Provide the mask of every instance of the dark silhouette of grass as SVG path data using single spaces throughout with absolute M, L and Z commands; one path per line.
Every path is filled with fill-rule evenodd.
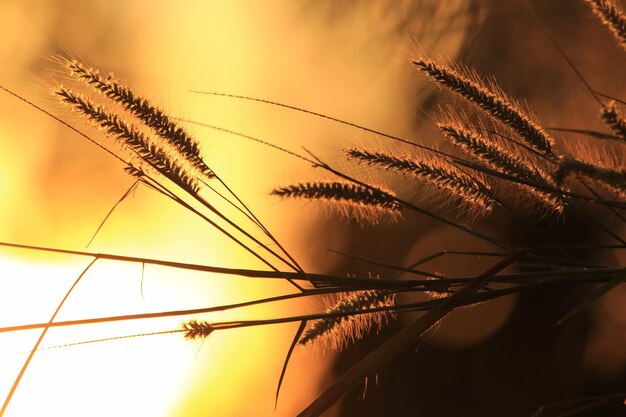
M 498 237 L 491 231 L 465 225 L 467 213 L 460 209 L 447 214 L 411 201 L 327 163 L 310 152 L 305 157 L 257 138 L 209 125 L 270 146 L 306 162 L 337 178 L 333 181 L 301 182 L 277 188 L 271 193 L 284 198 L 299 198 L 329 205 L 355 221 L 377 223 L 380 217 L 404 215 L 424 216 L 498 247 L 502 251 L 436 252 L 409 267 L 388 263 L 382 267 L 418 276 L 410 280 L 364 276 L 349 277 L 307 273 L 252 212 L 203 160 L 198 142 L 170 116 L 112 77 L 102 75 L 79 61 L 59 58 L 73 78 L 100 92 L 123 109 L 98 104 L 91 98 L 59 84 L 53 94 L 125 147 L 122 152 L 98 145 L 124 163 L 127 172 L 141 184 L 176 202 L 237 243 L 246 252 L 261 262 L 268 270 L 232 269 L 159 260 L 4 243 L 0 245 L 90 257 L 91 261 L 75 281 L 48 322 L 0 328 L 0 333 L 40 328 L 41 332 L 0 410 L 2 416 L 49 328 L 214 312 L 305 297 L 335 296 L 336 302 L 323 312 L 302 315 L 216 322 L 189 320 L 176 329 L 83 342 L 99 342 L 177 332 L 189 339 L 204 339 L 218 331 L 283 323 L 300 323 L 278 379 L 277 398 L 293 351 L 298 345 L 312 345 L 322 341 L 337 350 L 367 335 L 371 328 L 383 326 L 387 320 L 407 312 L 426 312 L 423 316 L 388 338 L 380 346 L 353 365 L 299 415 L 303 417 L 319 416 L 364 379 L 374 374 L 396 356 L 422 339 L 426 332 L 458 308 L 546 286 L 569 287 L 585 283 L 600 284 L 556 323 L 568 320 L 624 281 L 625 267 L 614 264 L 594 264 L 577 259 L 569 253 L 581 245 L 560 245 L 548 240 L 546 246 L 523 247 Z M 607 167 L 602 161 L 590 162 L 582 152 L 560 150 L 557 142 L 526 109 L 493 82 L 485 82 L 471 69 L 441 64 L 423 56 L 412 61 L 417 68 L 464 103 L 474 106 L 480 117 L 490 119 L 496 128 L 491 134 L 481 123 L 446 113 L 437 124 L 442 134 L 459 149 L 447 152 L 320 113 L 268 100 L 228 94 L 209 94 L 266 103 L 344 124 L 420 149 L 428 155 L 422 159 L 398 153 L 356 148 L 345 151 L 351 160 L 373 166 L 381 173 L 388 170 L 404 174 L 406 183 L 421 190 L 424 182 L 450 194 L 444 198 L 462 201 L 485 219 L 500 209 L 513 211 L 512 219 L 532 223 L 531 232 L 545 240 L 542 230 L 528 219 L 533 210 L 511 205 L 507 196 L 499 194 L 499 185 L 520 187 L 531 205 L 551 208 L 547 221 L 555 221 L 567 210 L 579 212 L 591 227 L 603 230 L 622 244 L 589 244 L 587 250 L 626 249 L 623 238 L 604 224 L 601 212 L 613 214 L 623 222 L 626 205 L 626 166 Z M 55 321 L 59 309 L 89 268 L 99 259 L 162 265 L 174 269 L 196 270 L 251 278 L 271 278 L 289 281 L 297 291 L 292 294 L 207 308 Z M 453 277 L 423 271 L 415 268 L 436 258 L 453 255 L 488 256 L 499 260 L 479 274 Z M 625 15 L 616 5 L 605 0 L 585 0 L 623 46 Z M 623 403 L 624 395 L 617 394 L 558 404 L 569 407 L 569 415 Z M 611 137 L 626 140 L 619 101 L 600 102 L 601 116 L 613 133 Z M 200 194 L 207 190 L 245 215 L 246 224 L 238 223 Z M 427 293 L 427 300 L 410 303 L 397 302 L 398 293 Z M 1 89 L 52 117 L 84 137 L 93 139 L 1 85 Z M 575 130 L 593 140 L 603 136 L 591 130 Z M 125 116 L 135 117 L 143 126 L 134 125 Z M 541 416 L 552 406 L 545 406 L 534 415 Z M 519 267 L 523 272 L 505 271 L 510 267 Z M 123 151 L 135 157 L 130 162 Z M 611 145 L 623 146 L 620 139 Z

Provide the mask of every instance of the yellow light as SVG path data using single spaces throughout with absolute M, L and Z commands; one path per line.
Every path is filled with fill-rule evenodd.
M 96 339 L 178 328 L 179 318 L 50 329 L 9 405 L 6 416 L 28 416 L 48 414 L 50 410 L 56 410 L 66 416 L 91 415 L 166 415 L 179 395 L 187 374 L 193 366 L 195 352 L 180 334 L 152 336 L 50 349 L 46 347 L 82 342 Z M 0 319 L 3 326 L 47 321 L 66 291 L 87 263 L 83 260 L 71 264 L 47 261 L 29 261 L 1 258 L 0 263 L 1 280 L 0 287 Z M 104 316 L 143 311 L 158 311 L 182 300 L 184 291 L 173 292 L 168 288 L 168 299 L 164 301 L 165 286 L 151 282 L 150 295 L 142 298 L 140 291 L 137 265 L 106 262 L 102 261 L 85 275 L 58 316 L 58 320 Z M 30 330 L 0 335 L 0 396 L 4 399 L 41 330 Z

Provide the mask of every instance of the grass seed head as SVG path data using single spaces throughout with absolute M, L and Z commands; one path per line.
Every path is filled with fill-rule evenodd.
M 395 294 L 379 290 L 367 290 L 340 294 L 333 305 L 327 309 L 327 313 L 339 315 L 317 320 L 312 325 L 303 335 L 299 341 L 300 345 L 324 344 L 334 350 L 342 350 L 351 343 L 362 338 L 369 333 L 373 325 L 381 326 L 387 320 L 395 316 L 392 309 L 382 311 L 358 314 L 359 311 L 370 309 L 385 307 L 391 308 L 395 302 Z
M 456 69 L 435 62 L 426 58 L 413 60 L 414 65 L 420 70 L 436 81 L 440 85 L 457 94 L 479 107 L 492 117 L 512 129 L 530 146 L 550 158 L 554 158 L 553 149 L 554 141 L 532 117 L 522 110 L 522 106 L 510 98 L 494 85 L 490 85 L 482 81 L 476 74 L 462 68 Z
M 394 220 L 400 215 L 401 205 L 397 202 L 393 193 L 380 187 L 367 187 L 352 183 L 335 181 L 304 182 L 275 189 L 270 194 L 286 198 L 295 198 L 325 203 L 325 207 L 338 212 L 349 219 L 354 219 L 362 223 L 378 224 L 384 215 Z

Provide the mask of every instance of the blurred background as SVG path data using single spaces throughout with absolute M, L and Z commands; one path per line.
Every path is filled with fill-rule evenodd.
M 334 165 L 369 179 L 373 171 L 348 165 L 341 150 L 355 144 L 391 147 L 382 138 L 321 119 L 261 104 L 191 93 L 195 90 L 240 94 L 283 102 L 438 146 L 430 115 L 437 111 L 438 93 L 411 68 L 410 57 L 423 54 L 461 61 L 495 77 L 507 92 L 528 100 L 544 125 L 602 130 L 597 107 L 522 1 L 472 0 L 330 1 L 133 1 L 1 0 L 0 83 L 106 144 L 106 138 L 57 104 L 48 91 L 53 82 L 63 82 L 52 54 L 70 55 L 117 76 L 142 95 L 175 116 L 232 129 L 301 152 L 303 146 Z M 376 384 L 358 388 L 328 415 L 527 416 L 542 404 L 626 389 L 624 370 L 626 362 L 623 290 L 619 287 L 587 314 L 555 329 L 554 324 L 583 293 L 584 288 L 519 295 L 466 310 L 445 322 L 416 352 L 408 352 L 381 371 Z M 339 354 L 298 350 L 290 366 L 278 406 L 274 412 L 275 383 L 296 325 L 285 325 L 216 333 L 202 343 L 185 341 L 180 334 L 147 337 L 45 350 L 36 354 L 7 412 L 7 416 L 57 415 L 232 416 L 294 416 L 342 371 L 401 325 L 402 321 Z M 0 241 L 83 250 L 103 218 L 133 182 L 118 161 L 42 113 L 4 93 L 0 95 Z M 251 207 L 308 271 L 382 275 L 389 273 L 329 252 L 328 248 L 403 265 L 441 249 L 477 248 L 477 243 L 420 217 L 408 216 L 402 223 L 363 228 L 328 216 L 314 207 L 269 198 L 272 187 L 320 178 L 320 173 L 296 159 L 234 136 L 187 124 L 201 144 L 207 162 Z M 211 306 L 291 292 L 289 284 L 231 278 L 164 268 L 98 261 L 66 302 L 57 320 Z M 150 190 L 141 187 L 119 206 L 88 249 L 93 251 L 241 268 L 262 267 L 200 220 Z M 0 251 L 0 326 L 45 321 L 90 259 L 4 249 Z M 540 19 L 593 87 L 616 95 L 624 91 L 623 55 L 581 1 L 530 1 Z M 51 330 L 42 344 L 48 347 L 101 338 L 177 328 L 179 318 Z M 6 395 L 38 332 L 0 334 L 0 399 Z M 545 222 L 546 230 L 565 243 L 607 240 L 579 219 L 567 217 L 567 221 Z M 317 308 L 311 305 L 285 305 L 211 316 L 220 319 L 283 315 Z M 478 223 L 519 244 L 533 243 L 522 227 L 498 217 L 487 224 Z M 456 259 L 432 264 L 431 268 L 450 275 L 483 271 L 485 262 Z M 418 191 L 391 177 L 383 179 L 403 197 L 430 204 Z M 581 138 L 567 136 L 562 141 L 564 148 L 575 146 Z M 610 252 L 604 260 L 625 263 Z

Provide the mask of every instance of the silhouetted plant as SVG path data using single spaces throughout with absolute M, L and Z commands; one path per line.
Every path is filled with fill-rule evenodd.
M 293 294 L 204 309 L 44 323 L 0 329 L 5 332 L 29 329 L 47 329 L 52 327 L 144 318 L 196 314 L 306 297 L 326 297 L 327 310 L 305 315 L 222 322 L 192 320 L 169 332 L 181 332 L 186 339 L 199 340 L 228 329 L 293 322 L 301 323 L 288 352 L 278 384 L 279 391 L 293 348 L 321 343 L 338 350 L 403 312 L 427 312 L 394 335 L 345 373 L 299 416 L 318 416 L 359 382 L 416 341 L 454 309 L 547 285 L 602 284 L 569 313 L 565 320 L 626 279 L 625 267 L 590 265 L 569 256 L 567 245 L 557 245 L 548 240 L 546 246 L 523 248 L 466 225 L 467 216 L 487 217 L 499 209 L 531 225 L 543 239 L 540 228 L 533 223 L 532 213 L 537 210 L 554 221 L 570 207 L 587 213 L 581 203 L 590 203 L 624 221 L 623 212 L 626 207 L 626 165 L 612 166 L 587 160 L 580 153 L 559 151 L 558 143 L 524 105 L 505 94 L 493 81 L 486 82 L 473 70 L 423 57 L 411 60 L 416 69 L 441 87 L 477 110 L 477 122 L 448 108 L 435 118 L 438 130 L 454 147 L 448 152 L 384 134 L 387 139 L 399 140 L 416 148 L 415 154 L 357 148 L 344 150 L 350 161 L 403 175 L 406 184 L 430 193 L 438 192 L 465 209 L 447 216 L 399 197 L 396 193 L 357 178 L 347 170 L 339 170 L 311 154 L 302 156 L 272 145 L 334 176 L 334 180 L 295 183 L 273 189 L 272 194 L 287 199 L 295 198 L 326 206 L 358 222 L 378 223 L 385 217 L 396 220 L 411 213 L 427 216 L 497 246 L 502 252 L 473 252 L 500 258 L 480 275 L 451 277 L 396 265 L 387 267 L 418 277 L 410 280 L 307 273 L 238 197 L 205 162 L 198 142 L 169 116 L 110 75 L 101 73 L 76 60 L 59 58 L 69 76 L 90 93 L 57 84 L 52 90 L 58 99 L 123 146 L 121 152 L 105 146 L 126 164 L 126 170 L 138 181 L 197 215 L 265 264 L 268 270 L 243 270 L 75 251 L 64 252 L 95 259 L 114 259 L 227 274 L 288 280 L 297 289 Z M 616 4 L 605 0 L 584 0 L 624 47 L 626 43 L 626 18 Z M 620 114 L 621 101 L 612 100 L 601 103 L 601 117 L 619 140 L 613 146 L 623 146 L 626 139 L 626 123 Z M 512 205 L 497 185 L 502 184 L 522 189 L 531 211 Z M 246 217 L 243 224 L 217 208 L 204 195 L 205 190 L 226 201 Z M 324 115 L 270 101 L 238 96 L 313 114 L 368 131 L 373 130 Z M 420 292 L 428 294 L 424 301 L 399 303 L 397 293 Z M 589 248 L 623 248 L 626 244 L 618 233 L 611 233 L 621 245 L 589 244 Z M 534 265 L 524 272 L 506 272 L 506 268 L 524 262 Z M 586 214 L 594 226 L 606 229 L 599 215 Z M 482 120 L 490 120 L 496 131 L 485 129 Z M 110 101 L 100 105 L 98 93 Z M 3 411 L 10 401 L 12 392 L 4 403 Z M 221 194 L 209 183 L 222 187 Z

